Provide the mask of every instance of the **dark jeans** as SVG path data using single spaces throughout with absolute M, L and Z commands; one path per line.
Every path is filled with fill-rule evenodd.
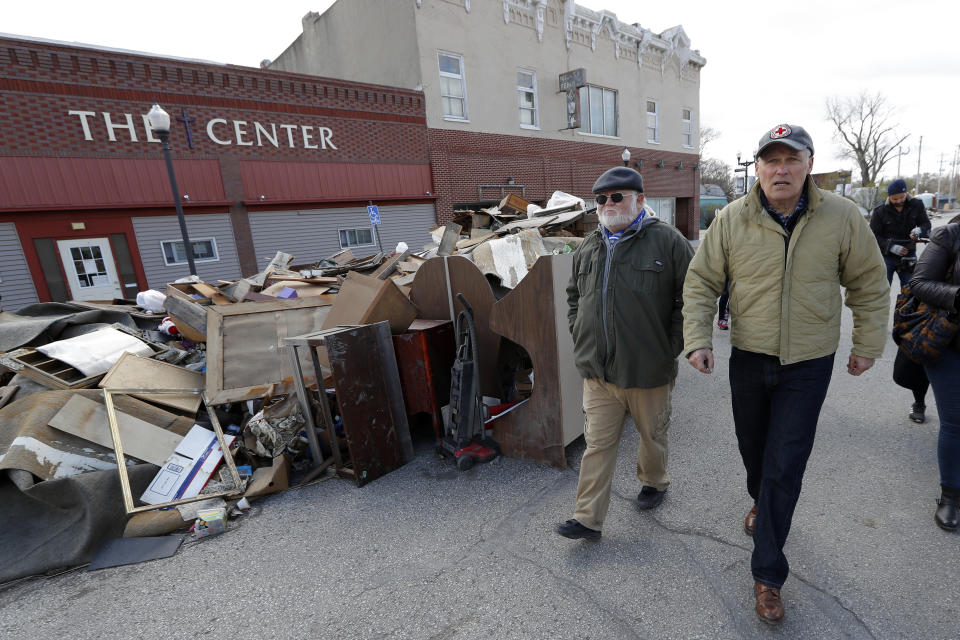
M 960 489 L 960 390 L 960 352 L 952 350 L 937 362 L 924 366 L 934 392 L 940 424 L 938 443 L 938 459 L 941 484 L 954 489 Z
M 747 476 L 747 490 L 758 506 L 751 567 L 755 580 L 779 589 L 788 577 L 789 566 L 783 551 L 801 489 L 803 473 L 814 442 L 818 418 L 831 379 L 834 355 L 782 366 L 777 357 L 732 348 L 729 370 L 736 435 Z
M 897 273 L 901 289 L 909 283 L 912 275 L 912 269 L 900 269 L 901 257 L 895 256 L 884 255 L 883 258 L 887 268 L 887 277 L 888 283 L 892 283 L 892 279 L 894 271 Z

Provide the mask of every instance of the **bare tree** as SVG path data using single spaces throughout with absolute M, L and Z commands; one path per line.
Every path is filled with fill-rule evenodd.
M 702 126 L 699 131 L 700 136 L 699 139 L 699 156 L 703 157 L 706 146 L 711 142 L 719 138 L 721 134 L 717 129 L 707 126 Z
M 701 184 L 715 184 L 720 186 L 726 196 L 731 200 L 735 197 L 734 192 L 734 181 L 732 175 L 732 170 L 730 166 L 719 160 L 710 158 L 700 160 L 700 180 Z
M 899 136 L 894 130 L 897 125 L 891 122 L 895 111 L 881 93 L 871 94 L 863 90 L 858 96 L 850 98 L 831 97 L 826 102 L 827 118 L 836 126 L 836 139 L 846 146 L 840 157 L 848 158 L 856 162 L 860 170 L 862 185 L 872 186 L 886 163 L 895 156 L 897 148 L 909 135 Z

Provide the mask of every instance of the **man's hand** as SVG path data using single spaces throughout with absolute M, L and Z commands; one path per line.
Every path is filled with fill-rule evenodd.
M 851 352 L 848 362 L 848 373 L 854 376 L 858 376 L 873 366 L 875 359 L 858 356 Z
M 702 373 L 708 374 L 712 373 L 714 366 L 714 358 L 712 350 L 707 348 L 703 348 L 692 351 L 688 357 L 688 363 Z

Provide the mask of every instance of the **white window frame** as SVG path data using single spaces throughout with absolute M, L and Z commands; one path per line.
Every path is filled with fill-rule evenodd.
M 438 50 L 437 55 L 439 77 L 459 79 L 463 96 L 449 96 L 443 94 L 442 82 L 440 83 L 441 113 L 444 120 L 463 122 L 469 122 L 469 111 L 467 97 L 467 90 L 465 72 L 464 60 L 461 54 L 446 51 Z M 444 113 L 443 102 L 444 98 L 458 100 L 462 100 L 463 106 L 463 116 L 461 117 Z M 459 62 L 460 74 L 455 74 L 441 70 L 440 63 L 442 56 L 445 56 L 458 59 Z
M 681 107 L 681 133 L 682 143 L 684 148 L 693 148 L 694 144 L 694 130 L 693 126 L 694 112 L 692 108 Z M 689 119 L 684 118 L 684 112 L 689 112 Z
M 361 227 L 338 228 L 338 241 L 340 244 L 341 249 L 344 249 L 360 247 L 377 246 L 375 231 L 372 226 L 359 226 Z M 372 242 L 364 244 L 348 244 L 344 244 L 341 234 L 347 232 L 353 231 L 355 233 L 358 231 L 363 231 L 365 230 L 369 230 Z
M 659 101 L 648 97 L 645 102 L 645 123 L 647 135 L 647 142 L 653 144 L 660 144 L 659 113 Z M 649 110 L 651 102 L 654 107 L 654 111 L 650 112 Z M 650 119 L 653 115 L 653 127 L 650 126 Z M 650 133 L 651 127 L 653 130 L 653 137 L 651 138 Z
M 600 136 L 611 138 L 615 138 L 619 137 L 619 90 L 588 84 L 581 87 L 588 100 L 580 99 L 581 127 L 577 130 L 581 135 Z M 598 134 L 594 130 L 589 101 L 591 88 L 601 90 L 601 112 L 603 112 L 603 96 L 607 93 L 611 93 L 614 95 L 613 134 L 605 133 L 605 128 L 602 123 Z M 588 127 L 583 127 L 585 123 Z
M 215 237 L 205 237 L 203 238 L 190 238 L 191 245 L 200 242 L 209 242 L 211 246 L 214 258 L 195 258 L 194 263 L 218 262 L 220 259 Z M 168 262 L 167 255 L 164 245 L 171 244 L 184 244 L 183 239 L 175 239 L 173 240 L 162 240 L 160 243 L 160 248 L 165 266 L 175 266 L 188 264 L 187 260 L 176 262 Z
M 520 127 L 524 129 L 539 130 L 540 128 L 538 108 L 539 106 L 537 86 L 537 76 L 534 70 L 523 68 L 517 68 L 517 74 L 523 73 L 531 75 L 532 81 L 532 88 L 520 85 L 519 81 L 517 82 L 518 102 L 519 110 L 521 115 L 525 111 L 532 111 L 533 124 L 524 124 L 521 117 Z M 524 94 L 528 94 L 532 95 L 532 101 L 533 105 L 532 109 L 524 106 L 523 98 Z

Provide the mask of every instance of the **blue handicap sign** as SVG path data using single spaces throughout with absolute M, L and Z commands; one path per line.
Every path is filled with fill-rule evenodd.
M 375 226 L 379 226 L 381 224 L 381 220 L 378 207 L 375 205 L 368 205 L 367 208 L 371 225 Z

